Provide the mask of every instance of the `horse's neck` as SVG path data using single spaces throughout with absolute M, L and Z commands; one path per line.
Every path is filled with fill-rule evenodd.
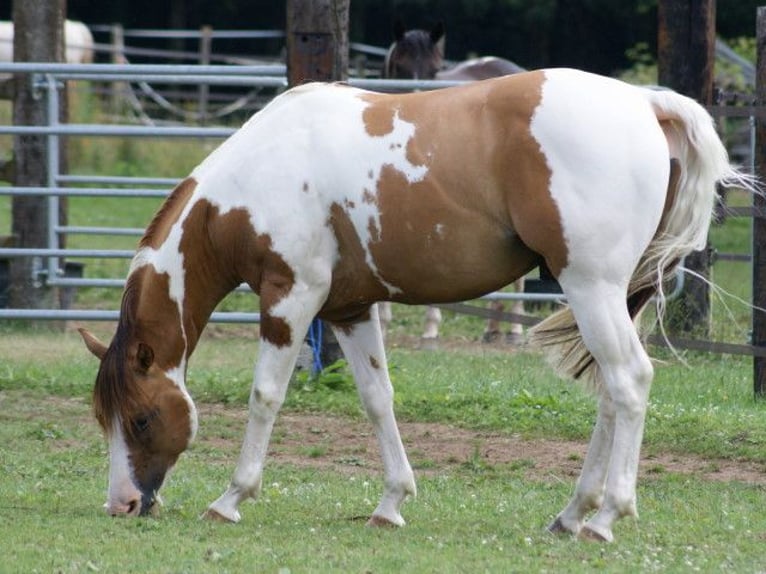
M 154 339 L 153 343 L 168 352 L 169 356 L 181 360 L 191 355 L 215 307 L 240 282 L 238 278 L 222 269 L 222 258 L 213 250 L 204 227 L 206 223 L 204 218 L 188 216 L 183 222 L 182 231 L 178 236 L 171 232 L 159 247 L 153 248 L 149 242 L 139 250 L 132 267 L 140 286 L 136 312 L 138 323 L 142 325 L 147 337 Z

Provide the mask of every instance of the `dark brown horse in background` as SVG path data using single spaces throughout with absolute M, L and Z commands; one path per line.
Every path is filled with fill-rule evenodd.
M 477 81 L 526 71 L 525 69 L 506 59 L 490 56 L 468 59 L 446 69 L 444 58 L 445 31 L 443 23 L 438 22 L 429 30 L 417 29 L 407 30 L 401 21 L 397 21 L 394 26 L 394 41 L 389 49 L 384 65 L 383 77 L 393 79 L 412 79 L 456 81 Z M 438 338 L 439 326 L 442 319 L 440 310 L 436 307 L 427 307 L 425 327 L 421 338 L 425 347 L 433 347 Z M 489 318 L 482 338 L 484 342 L 494 342 L 501 337 L 499 321 Z M 379 302 L 381 323 L 385 332 L 392 319 L 391 302 Z M 506 341 L 512 344 L 520 344 L 523 339 L 523 330 L 521 324 L 512 323 Z M 523 300 L 514 301 L 512 312 L 518 314 L 524 314 Z M 524 290 L 524 277 L 513 282 L 516 292 L 521 294 Z M 490 306 L 493 311 L 501 312 L 505 309 L 502 301 L 493 301 Z
M 444 59 L 445 28 L 440 21 L 429 30 L 418 29 L 406 30 L 402 21 L 397 21 L 394 26 L 394 41 L 390 48 L 385 60 L 383 76 L 387 78 L 416 79 L 433 79 L 451 81 L 475 81 L 522 72 L 526 70 L 510 60 L 493 56 L 488 56 L 473 58 L 448 67 Z

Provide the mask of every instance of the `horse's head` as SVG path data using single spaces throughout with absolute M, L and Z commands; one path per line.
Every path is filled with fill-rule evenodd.
M 388 78 L 417 79 L 433 79 L 441 68 L 443 63 L 444 47 L 444 26 L 440 21 L 429 31 L 418 29 L 406 31 L 402 21 L 397 21 L 394 27 L 394 42 L 391 46 L 387 55 L 384 70 L 384 76 Z
M 152 347 L 136 338 L 119 326 L 111 345 L 107 347 L 86 330 L 80 330 L 86 346 L 101 362 L 94 389 L 93 401 L 95 414 L 109 441 L 110 466 L 107 511 L 112 515 L 143 515 L 150 511 L 157 500 L 157 494 L 168 471 L 192 440 L 196 427 L 196 412 L 183 384 L 184 371 L 159 365 Z

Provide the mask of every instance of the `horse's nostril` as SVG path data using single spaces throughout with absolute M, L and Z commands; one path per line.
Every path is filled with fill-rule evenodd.
M 131 515 L 132 513 L 133 515 L 139 503 L 139 501 L 137 500 L 133 500 L 128 503 L 127 510 L 127 514 Z

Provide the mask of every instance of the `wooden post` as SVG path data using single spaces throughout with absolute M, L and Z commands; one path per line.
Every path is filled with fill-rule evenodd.
M 350 0 L 287 0 L 287 62 L 288 84 L 293 86 L 309 81 L 335 81 L 347 79 L 348 63 L 348 28 Z
M 758 309 L 766 309 L 766 216 L 766 197 L 754 193 L 754 210 L 752 244 L 753 265 L 752 276 L 752 302 L 753 306 L 752 333 L 752 344 L 756 346 L 766 346 L 766 313 Z M 757 8 L 757 62 L 756 81 L 757 101 L 759 106 L 763 106 L 766 101 L 766 5 Z M 756 120 L 756 142 L 755 151 L 756 173 L 766 174 L 766 118 L 759 116 Z M 766 358 L 754 357 L 754 392 L 756 397 L 766 397 Z
M 199 49 L 200 53 L 199 62 L 200 65 L 209 65 L 211 61 L 212 39 L 212 26 L 206 25 L 201 28 L 201 32 Z M 199 125 L 204 125 L 207 120 L 207 115 L 209 92 L 209 84 L 200 84 L 198 95 L 198 121 Z
M 125 56 L 125 51 L 124 30 L 122 25 L 118 23 L 113 23 L 110 28 L 111 46 L 111 63 L 116 64 L 124 64 L 128 62 Z M 122 113 L 125 102 L 125 96 L 129 88 L 126 82 L 122 81 L 116 81 L 111 84 L 111 110 L 114 115 L 118 116 Z
M 659 84 L 673 89 L 706 105 L 712 104 L 715 33 L 715 0 L 660 0 L 658 10 L 658 76 Z M 684 289 L 677 300 L 670 302 L 666 316 L 668 329 L 677 333 L 701 332 L 704 337 L 710 334 L 710 292 L 706 282 L 688 274 L 685 279 Z M 710 277 L 710 256 L 712 251 L 709 245 L 707 250 L 691 253 L 686 259 L 684 265 L 704 278 Z
M 348 29 L 350 0 L 288 0 L 287 5 L 286 31 L 287 49 L 287 68 L 288 82 L 291 87 L 309 81 L 337 81 L 347 79 L 348 69 Z M 321 361 L 324 366 L 330 365 L 342 356 L 338 343 L 327 324 L 322 330 Z
M 65 15 L 65 0 L 15 0 L 13 4 L 14 38 L 14 62 L 63 62 L 64 46 L 63 34 Z M 49 237 L 49 202 L 46 196 L 14 196 L 12 200 L 12 231 L 17 247 L 32 248 L 47 247 Z M 36 273 L 44 268 L 42 258 L 13 258 L 11 266 L 10 306 L 16 308 L 34 308 L 51 307 L 54 303 L 53 294 L 41 284 L 42 277 Z M 15 185 L 41 187 L 48 185 L 48 158 L 45 135 L 19 135 L 14 138 Z M 13 124 L 18 125 L 42 126 L 47 124 L 46 98 L 38 98 L 30 74 L 20 74 L 15 79 L 15 95 L 13 107 Z M 61 218 L 60 212 L 56 217 Z

